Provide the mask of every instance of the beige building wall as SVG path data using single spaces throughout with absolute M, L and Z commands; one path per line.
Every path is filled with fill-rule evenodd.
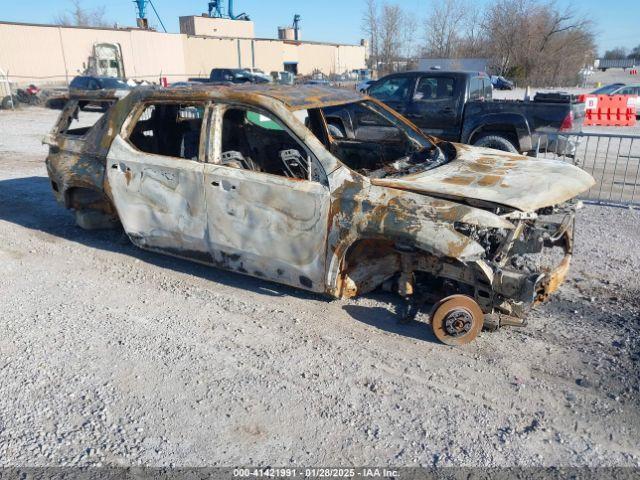
M 11 24 L 0 24 L 0 69 L 7 73 L 14 82 L 27 83 L 36 78 L 41 82 L 56 82 L 65 81 L 66 76 L 64 66 L 65 62 L 61 47 L 60 28 L 28 28 Z
M 273 71 L 282 71 L 285 56 L 284 52 L 283 43 L 278 41 L 261 40 L 254 42 L 254 47 L 256 62 L 256 68 L 261 68 L 264 72 L 269 73 Z
M 183 40 L 185 59 L 185 72 L 188 77 L 200 76 L 204 77 L 209 75 L 211 69 L 218 67 L 237 68 L 238 63 L 237 46 L 237 40 L 229 38 L 227 39 L 219 39 L 200 37 L 192 37 L 184 35 Z
M 179 18 L 180 26 L 180 33 L 189 35 L 200 36 L 226 37 L 237 38 L 255 38 L 255 33 L 254 22 L 245 20 L 235 20 L 218 18 L 214 18 L 206 16 L 188 16 Z
M 160 76 L 167 76 L 173 79 L 183 79 L 185 75 L 185 63 L 182 35 L 136 30 L 97 29 L 5 24 L 0 23 L 0 68 L 8 72 L 12 80 L 18 83 L 64 83 L 85 71 L 93 54 L 93 46 L 97 43 L 110 43 L 120 46 L 126 77 L 140 80 L 157 81 Z
M 0 23 L 0 68 L 9 74 L 11 81 L 20 84 L 64 84 L 87 69 L 95 43 L 109 43 L 119 45 L 127 78 L 157 82 L 160 77 L 168 77 L 169 81 L 180 81 L 195 76 L 208 76 L 211 69 L 217 67 L 236 68 L 256 67 L 268 72 L 284 70 L 285 62 L 298 63 L 298 74 L 307 75 L 319 70 L 326 74 L 341 73 L 359 68 L 365 68 L 365 47 L 304 42 L 281 41 L 274 39 L 224 38 L 170 34 L 134 29 L 73 28 L 52 26 Z

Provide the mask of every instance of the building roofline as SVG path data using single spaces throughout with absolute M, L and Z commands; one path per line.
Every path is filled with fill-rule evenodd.
M 137 27 L 128 26 L 124 27 L 111 27 L 103 26 L 105 27 L 87 26 L 70 26 L 66 25 L 46 24 L 24 22 L 6 21 L 0 20 L 0 25 L 32 26 L 33 27 L 59 28 L 78 29 L 98 30 L 121 31 L 148 31 L 156 33 L 166 33 L 164 32 L 158 32 L 154 30 L 144 30 Z M 173 34 L 172 32 L 167 34 Z
M 122 27 L 104 27 L 82 26 L 73 26 L 50 24 L 45 24 L 5 21 L 0 20 L 0 25 L 11 25 L 33 27 L 58 28 L 69 29 L 103 30 L 119 32 L 130 32 L 132 31 L 154 33 L 164 35 L 182 35 L 193 38 L 205 38 L 235 40 L 246 40 L 267 41 L 278 42 L 295 45 L 300 44 L 322 45 L 339 47 L 343 46 L 348 47 L 364 47 L 357 44 L 350 44 L 331 42 L 327 42 L 303 40 L 286 40 L 274 38 L 257 37 L 223 36 L 199 35 L 191 35 L 182 33 L 166 32 L 160 32 L 156 30 L 148 30 L 130 26 Z

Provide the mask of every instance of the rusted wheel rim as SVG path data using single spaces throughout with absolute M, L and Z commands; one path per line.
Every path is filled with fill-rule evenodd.
M 456 346 L 466 344 L 474 340 L 478 335 L 482 327 L 484 315 L 478 304 L 470 297 L 463 295 L 454 295 L 445 298 L 436 304 L 433 308 L 431 316 L 431 323 L 434 334 L 440 341 L 448 345 Z

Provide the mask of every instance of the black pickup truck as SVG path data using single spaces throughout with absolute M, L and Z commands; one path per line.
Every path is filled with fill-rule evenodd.
M 418 71 L 393 74 L 382 78 L 369 87 L 368 94 L 391 107 L 409 119 L 425 133 L 447 140 L 513 152 L 528 153 L 544 150 L 570 155 L 575 148 L 561 132 L 580 130 L 584 116 L 584 104 L 578 103 L 574 97 L 560 93 L 543 93 L 536 95 L 532 101 L 514 100 L 493 100 L 491 80 L 487 75 L 476 72 Z

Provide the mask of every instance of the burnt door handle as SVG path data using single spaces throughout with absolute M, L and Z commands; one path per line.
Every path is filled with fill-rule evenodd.
M 217 188 L 221 188 L 222 190 L 227 191 L 236 190 L 237 186 L 226 181 L 222 181 L 214 180 L 210 182 L 212 186 Z
M 118 169 L 122 172 L 130 172 L 131 170 L 126 164 L 122 163 L 116 163 L 111 165 L 111 168 L 115 170 L 119 170 Z

